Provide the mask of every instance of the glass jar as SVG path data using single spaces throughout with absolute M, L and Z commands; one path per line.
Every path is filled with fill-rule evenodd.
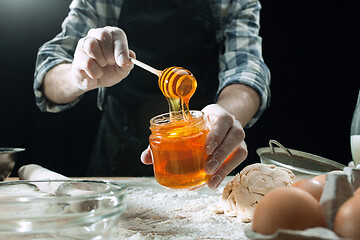
M 150 120 L 150 129 L 152 133 L 149 138 L 150 146 L 152 151 L 154 172 L 157 182 L 162 185 L 171 188 L 179 189 L 184 188 L 193 188 L 197 186 L 203 185 L 208 181 L 208 176 L 204 170 L 204 163 L 208 156 L 205 151 L 205 140 L 209 131 L 205 121 L 203 112 L 199 111 L 190 111 L 192 117 L 191 120 L 185 121 L 182 119 L 170 119 L 170 114 L 166 113 L 155 117 Z
M 351 148 L 352 158 L 354 162 L 355 166 L 359 164 L 360 164 L 360 92 L 359 92 L 356 106 L 354 111 L 351 125 L 350 136 L 350 140 Z

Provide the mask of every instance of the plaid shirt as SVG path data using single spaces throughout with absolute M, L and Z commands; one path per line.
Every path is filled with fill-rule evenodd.
M 245 84 L 255 89 L 261 97 L 261 105 L 257 113 L 247 126 L 248 127 L 254 124 L 268 106 L 270 102 L 270 73 L 262 58 L 261 36 L 259 38 L 259 18 L 261 6 L 258 0 L 210 0 L 216 25 L 217 40 L 220 45 L 221 50 L 219 56 L 220 71 L 219 74 L 219 86 L 216 98 L 223 89 L 230 84 L 237 83 Z M 69 104 L 57 105 L 48 101 L 43 94 L 41 86 L 45 75 L 50 69 L 59 64 L 72 62 L 77 43 L 80 38 L 85 37 L 90 28 L 99 28 L 107 26 L 116 26 L 120 15 L 123 0 L 74 0 L 70 5 L 70 12 L 62 24 L 62 31 L 53 39 L 45 43 L 38 51 L 34 80 L 34 89 L 37 105 L 42 111 L 55 112 L 59 112 L 69 108 L 77 103 L 79 99 Z

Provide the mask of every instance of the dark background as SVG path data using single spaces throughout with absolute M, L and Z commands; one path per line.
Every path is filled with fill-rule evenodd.
M 272 80 L 271 87 L 272 95 L 271 106 L 251 129 L 246 129 L 249 158 L 232 173 L 240 171 L 245 165 L 259 161 L 255 149 L 268 146 L 269 139 L 276 139 L 286 147 L 319 155 L 346 164 L 351 160 L 350 143 L 350 126 L 360 84 L 359 73 L 359 18 L 353 1 L 300 1 L 279 0 L 275 1 L 262 1 L 261 28 L 260 34 L 263 38 L 263 56 L 271 72 Z M 37 50 L 45 41 L 49 40 L 59 32 L 62 20 L 66 17 L 71 0 L 0 0 L 0 27 L 1 31 L 0 44 L 0 147 L 25 147 L 26 151 L 18 155 L 16 167 L 30 163 L 36 163 L 69 176 L 84 176 L 90 156 L 100 117 L 100 113 L 96 106 L 96 91 L 86 94 L 80 103 L 72 109 L 57 114 L 43 113 L 36 107 L 32 87 L 35 62 Z

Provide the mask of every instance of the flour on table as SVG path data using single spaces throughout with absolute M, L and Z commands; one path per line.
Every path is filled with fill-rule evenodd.
M 244 232 L 245 227 L 249 225 L 242 222 L 235 218 L 230 218 L 224 215 L 214 214 L 213 209 L 218 207 L 221 194 L 225 185 L 232 177 L 227 177 L 222 184 L 217 190 L 211 190 L 206 186 L 193 191 L 168 189 L 160 185 L 152 178 L 145 178 L 122 180 L 121 183 L 128 185 L 127 208 L 121 216 L 120 221 L 114 229 L 114 239 L 147 240 L 160 240 L 175 239 L 179 240 L 210 239 L 247 239 Z

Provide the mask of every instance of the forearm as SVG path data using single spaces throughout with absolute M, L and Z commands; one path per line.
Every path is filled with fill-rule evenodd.
M 43 87 L 43 92 L 46 98 L 50 101 L 57 104 L 64 104 L 69 103 L 74 101 L 86 91 L 82 89 L 72 80 L 71 75 L 71 64 L 61 64 L 51 69 L 46 75 L 44 79 L 42 89 Z
M 236 119 L 241 123 L 244 128 L 248 123 L 251 120 L 258 110 L 260 106 L 260 97 L 258 93 L 252 88 L 246 85 L 242 84 L 230 84 L 222 90 L 218 98 L 217 103 L 218 104 L 230 113 L 235 116 Z

